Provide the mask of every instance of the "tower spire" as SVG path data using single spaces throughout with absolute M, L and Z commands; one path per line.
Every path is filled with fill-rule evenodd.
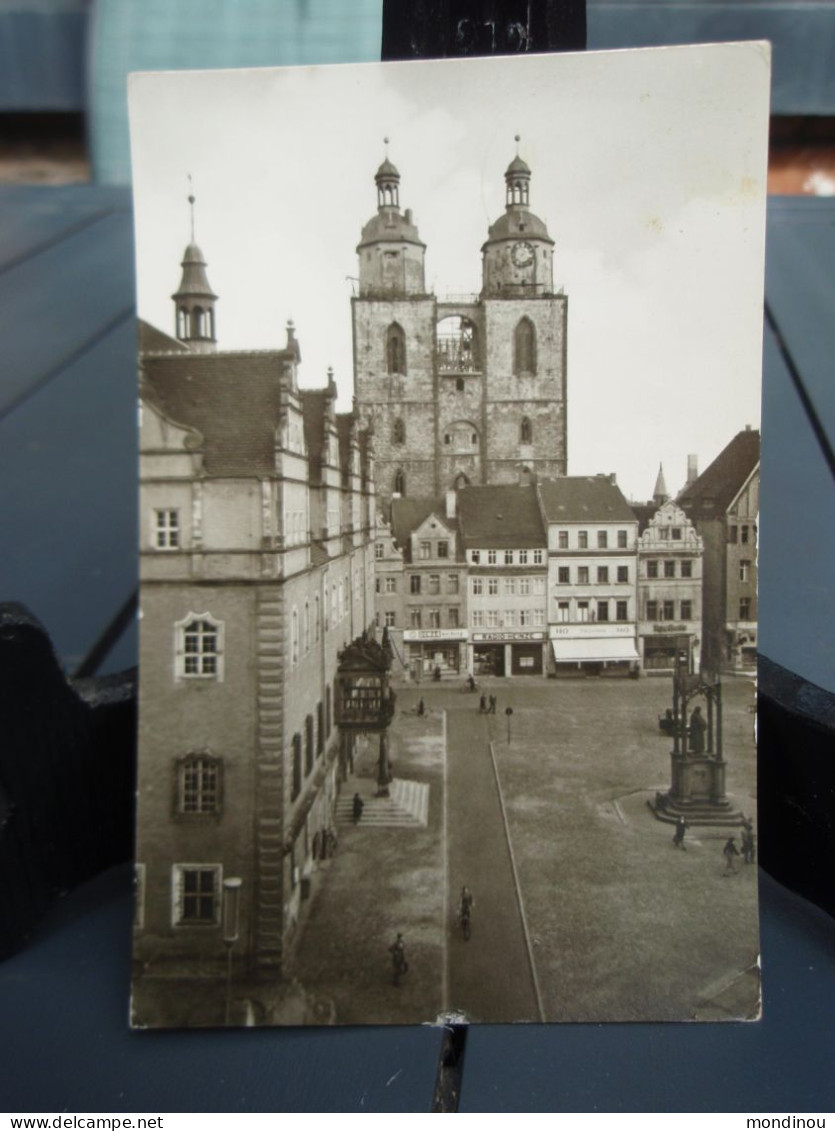
M 175 304 L 176 316 L 176 337 L 194 350 L 200 352 L 210 352 L 216 348 L 215 307 L 217 296 L 212 290 L 206 274 L 206 262 L 202 252 L 195 241 L 194 205 L 195 199 L 191 174 L 188 174 L 189 191 L 188 200 L 190 211 L 190 240 L 181 262 L 182 276 L 178 290 L 171 296 Z
M 659 463 L 659 469 L 653 494 L 653 501 L 655 505 L 660 506 L 667 502 L 670 497 L 666 487 L 663 470 L 663 465 Z

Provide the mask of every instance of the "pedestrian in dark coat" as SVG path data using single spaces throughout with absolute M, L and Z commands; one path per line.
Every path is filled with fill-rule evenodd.
M 678 816 L 676 823 L 675 832 L 672 843 L 676 847 L 685 850 L 684 840 L 687 827 L 686 821 L 684 820 L 683 816 Z
M 480 698 L 479 710 L 482 714 L 487 712 L 487 701 L 486 696 L 482 694 Z
M 353 823 L 357 825 L 361 818 L 364 808 L 364 803 L 358 792 L 356 792 L 353 797 L 352 808 Z
M 491 694 L 489 697 L 489 708 L 488 713 L 492 714 L 496 714 L 497 703 L 497 699 L 495 695 Z
M 419 700 L 417 707 L 417 715 L 421 716 L 425 715 L 425 703 L 422 697 Z
M 739 856 L 739 851 L 736 845 L 734 835 L 728 838 L 723 850 L 726 862 L 726 875 L 732 873 L 736 872 L 735 858 Z
M 741 836 L 741 847 L 743 860 L 745 864 L 749 864 L 754 863 L 755 855 L 755 843 L 754 834 L 750 822 L 745 822 Z
M 408 971 L 408 965 L 405 955 L 405 945 L 402 933 L 398 933 L 395 942 L 388 948 L 392 958 L 393 976 L 393 985 L 399 986 L 400 977 Z

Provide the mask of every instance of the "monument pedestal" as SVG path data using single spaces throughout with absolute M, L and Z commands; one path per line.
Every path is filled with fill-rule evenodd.
M 679 817 L 684 817 L 688 824 L 698 825 L 739 826 L 744 819 L 744 813 L 728 799 L 725 792 L 726 762 L 722 758 L 707 754 L 697 754 L 672 751 L 671 756 L 671 789 L 666 793 L 657 793 L 654 801 L 647 802 L 658 819 L 674 824 Z

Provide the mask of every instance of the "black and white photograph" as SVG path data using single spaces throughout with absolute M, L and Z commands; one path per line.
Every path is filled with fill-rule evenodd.
M 132 74 L 129 87 L 139 323 L 140 657 L 138 805 L 131 1019 L 134 1028 L 445 1023 L 754 1021 L 760 1016 L 755 719 L 763 279 L 770 55 L 766 43 L 593 53 L 296 68 Z

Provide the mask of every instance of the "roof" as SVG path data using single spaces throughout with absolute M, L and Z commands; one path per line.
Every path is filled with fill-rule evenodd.
M 433 512 L 449 527 L 457 526 L 457 520 L 452 521 L 446 518 L 446 504 L 445 497 L 411 497 L 393 498 L 391 502 L 391 532 L 394 542 L 408 553 L 411 535 Z
M 279 420 L 282 394 L 280 383 L 282 368 L 289 355 L 287 351 L 270 351 L 262 353 L 192 353 L 143 356 L 142 363 L 146 396 L 172 421 L 184 427 L 196 428 L 205 439 L 204 467 L 208 475 L 232 477 L 275 473 L 275 435 Z
M 396 178 L 399 179 L 400 175 L 397 169 L 387 156 L 379 167 L 375 175 L 375 180 L 382 179 Z
M 533 213 L 525 209 L 521 209 L 517 206 L 508 206 L 508 210 L 491 225 L 488 230 L 488 242 L 508 238 L 535 238 L 542 239 L 551 244 L 555 243 L 549 236 L 546 224 Z
M 545 516 L 549 523 L 572 522 L 635 522 L 636 517 L 616 483 L 606 474 L 586 477 L 565 477 L 554 480 L 541 480 L 538 486 Z
M 154 352 L 178 352 L 182 353 L 189 352 L 188 345 L 162 331 L 141 319 L 137 322 L 138 338 L 138 349 L 140 354 Z
M 760 432 L 755 429 L 745 429 L 737 434 L 700 476 L 680 493 L 676 502 L 693 518 L 724 514 L 760 460 Z
M 462 488 L 457 495 L 463 547 L 467 548 L 522 548 L 545 547 L 546 538 L 534 485 L 479 485 Z
M 423 247 L 427 246 L 421 241 L 416 225 L 399 212 L 389 208 L 374 215 L 363 227 L 360 242 L 357 247 L 357 251 L 368 244 L 383 242 L 411 243 Z
M 208 298 L 217 298 L 209 284 L 205 269 L 207 265 L 202 252 L 196 244 L 192 243 L 187 246 L 181 265 L 183 272 L 179 288 L 171 298 L 198 296 Z
M 531 170 L 525 161 L 517 154 L 509 165 L 504 176 L 511 176 L 515 174 L 525 174 L 530 176 Z
M 321 482 L 322 455 L 324 444 L 324 426 L 329 389 L 318 390 L 300 390 L 299 394 L 302 405 L 304 436 L 309 462 L 309 480 L 313 485 Z
M 629 503 L 634 515 L 638 520 L 638 528 L 639 536 L 647 528 L 654 515 L 659 511 L 659 505 L 654 502 L 643 504 Z

